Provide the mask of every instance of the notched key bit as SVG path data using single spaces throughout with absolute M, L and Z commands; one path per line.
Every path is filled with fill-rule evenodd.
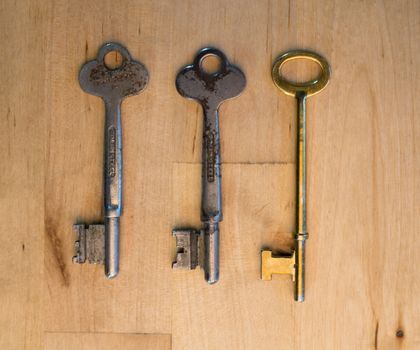
M 105 239 L 104 241 L 105 225 L 92 225 L 86 226 L 82 224 L 73 225 L 73 229 L 77 235 L 77 239 L 75 242 L 75 255 L 73 258 L 73 263 L 85 263 L 87 259 L 87 261 L 92 264 L 104 264 Z
M 261 253 L 262 265 L 263 267 L 261 271 L 261 279 L 267 281 L 271 280 L 273 274 L 289 274 L 292 276 L 292 280 L 295 281 L 295 252 L 293 251 L 291 255 L 281 256 L 274 256 L 270 250 L 263 250 Z
M 192 270 L 199 266 L 203 266 L 202 259 L 203 261 L 203 252 L 201 251 L 203 247 L 203 233 L 204 232 L 190 229 L 175 229 L 172 233 L 176 240 L 176 245 L 177 251 L 176 260 L 173 264 L 172 267 L 176 269 L 188 269 Z
M 246 83 L 245 76 L 239 68 L 229 64 L 227 58 L 220 50 L 213 48 L 204 48 L 197 55 L 193 64 L 186 67 L 177 75 L 176 86 L 179 93 L 186 98 L 193 99 L 200 103 L 203 109 L 204 119 L 202 150 L 202 185 L 201 220 L 204 226 L 200 233 L 193 229 L 181 230 L 175 230 L 172 234 L 176 237 L 178 250 L 177 261 L 173 264 L 173 268 L 188 268 L 193 269 L 198 265 L 203 266 L 206 281 L 211 284 L 217 282 L 219 278 L 219 224 L 222 220 L 221 181 L 221 167 L 219 122 L 218 113 L 219 106 L 226 100 L 236 97 L 244 90 Z M 220 60 L 221 66 L 220 71 L 211 74 L 206 72 L 202 69 L 202 61 L 209 55 L 217 56 Z
M 75 246 L 77 252 L 73 261 L 77 263 L 91 262 L 105 264 L 105 275 L 109 278 L 115 277 L 119 271 L 119 221 L 122 211 L 122 141 L 121 118 L 121 104 L 124 98 L 138 94 L 145 88 L 148 82 L 148 73 L 146 68 L 140 63 L 132 59 L 127 49 L 119 44 L 115 43 L 107 43 L 100 48 L 96 59 L 86 63 L 81 69 L 79 75 L 80 86 L 86 92 L 101 97 L 105 105 L 105 131 L 104 154 L 104 225 L 92 225 L 86 228 L 82 225 L 75 226 L 79 236 Z M 120 66 L 113 69 L 109 68 L 104 61 L 106 54 L 113 51 L 121 53 L 122 61 Z

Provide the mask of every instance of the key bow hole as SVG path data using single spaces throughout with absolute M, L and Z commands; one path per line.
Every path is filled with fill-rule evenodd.
M 201 58 L 200 63 L 200 70 L 206 74 L 210 75 L 214 75 L 221 72 L 222 66 L 222 58 L 215 54 L 211 53 Z
M 121 67 L 123 63 L 123 57 L 121 53 L 116 50 L 112 50 L 110 51 L 104 55 L 104 64 L 108 69 L 113 70 L 117 69 Z

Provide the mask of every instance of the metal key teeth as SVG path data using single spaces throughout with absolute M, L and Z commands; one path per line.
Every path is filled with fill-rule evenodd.
M 92 225 L 86 226 L 82 224 L 76 224 L 78 225 L 73 225 L 73 229 L 78 237 L 74 244 L 75 250 L 75 255 L 73 258 L 73 263 L 77 263 L 82 264 L 87 261 L 91 264 L 104 264 L 105 236 L 105 229 L 104 225 Z
M 85 258 L 84 253 L 81 248 L 80 240 L 76 240 L 74 244 L 75 254 L 72 259 L 73 263 L 78 263 L 80 264 L 85 262 Z
M 177 251 L 176 260 L 172 266 L 175 269 L 188 269 L 193 270 L 198 266 L 202 266 L 201 262 L 202 255 L 200 251 L 202 248 L 202 236 L 201 232 L 196 230 L 190 229 L 176 229 L 172 231 L 172 235 L 176 237 L 176 243 Z

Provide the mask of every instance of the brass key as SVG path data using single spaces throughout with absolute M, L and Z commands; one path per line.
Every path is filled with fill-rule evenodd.
M 288 95 L 293 96 L 297 99 L 298 132 L 297 143 L 297 182 L 296 232 L 294 235 L 294 248 L 291 255 L 287 256 L 274 257 L 271 250 L 263 250 L 261 254 L 261 276 L 262 280 L 271 280 L 273 274 L 290 274 L 295 284 L 295 300 L 299 302 L 304 302 L 304 274 L 305 252 L 305 242 L 308 237 L 306 217 L 306 104 L 306 98 L 319 92 L 327 86 L 330 78 L 330 67 L 326 59 L 316 53 L 304 50 L 296 50 L 287 52 L 281 55 L 275 62 L 272 69 L 272 77 L 274 82 L 278 88 Z M 286 63 L 296 59 L 307 59 L 315 62 L 321 67 L 321 73 L 319 77 L 308 82 L 302 83 L 294 83 L 286 80 L 281 74 L 281 69 Z

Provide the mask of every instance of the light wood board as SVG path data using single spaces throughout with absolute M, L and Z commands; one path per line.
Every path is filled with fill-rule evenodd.
M 0 277 L 0 349 L 79 349 L 82 344 L 118 344 L 121 349 L 139 348 L 184 350 L 243 349 L 261 350 L 280 349 L 420 349 L 420 146 L 420 2 L 416 0 L 394 1 L 177 0 L 97 1 L 5 1 L 0 6 L 0 36 L 3 47 L 0 93 L 2 152 L 1 192 Z M 221 280 L 217 285 L 207 286 L 200 270 L 190 272 L 170 270 L 176 250 L 171 228 L 188 225 L 199 227 L 202 116 L 200 106 L 179 96 L 173 82 L 179 69 L 190 62 L 201 47 L 215 45 L 246 73 L 248 85 L 243 94 L 220 107 L 224 220 L 221 226 Z M 121 222 L 121 274 L 113 281 L 105 280 L 102 267 L 72 265 L 74 222 L 101 222 L 104 107 L 101 99 L 83 93 L 76 78 L 82 63 L 95 57 L 99 47 L 106 41 L 120 41 L 150 72 L 150 85 L 141 95 L 129 98 L 123 103 L 124 212 Z M 287 275 L 266 283 L 259 280 L 259 253 L 262 247 L 289 250 L 294 224 L 296 103 L 293 99 L 281 93 L 270 80 L 271 63 L 280 53 L 293 48 L 309 48 L 325 55 L 332 67 L 332 80 L 326 90 L 308 100 L 308 226 L 306 303 L 293 303 L 293 286 Z M 288 69 L 288 75 L 299 80 L 316 71 L 311 67 Z
M 113 350 L 117 349 L 132 350 L 171 350 L 171 339 L 170 335 L 148 334 L 127 334 L 105 333 L 51 333 L 49 332 L 45 334 L 45 350 Z

